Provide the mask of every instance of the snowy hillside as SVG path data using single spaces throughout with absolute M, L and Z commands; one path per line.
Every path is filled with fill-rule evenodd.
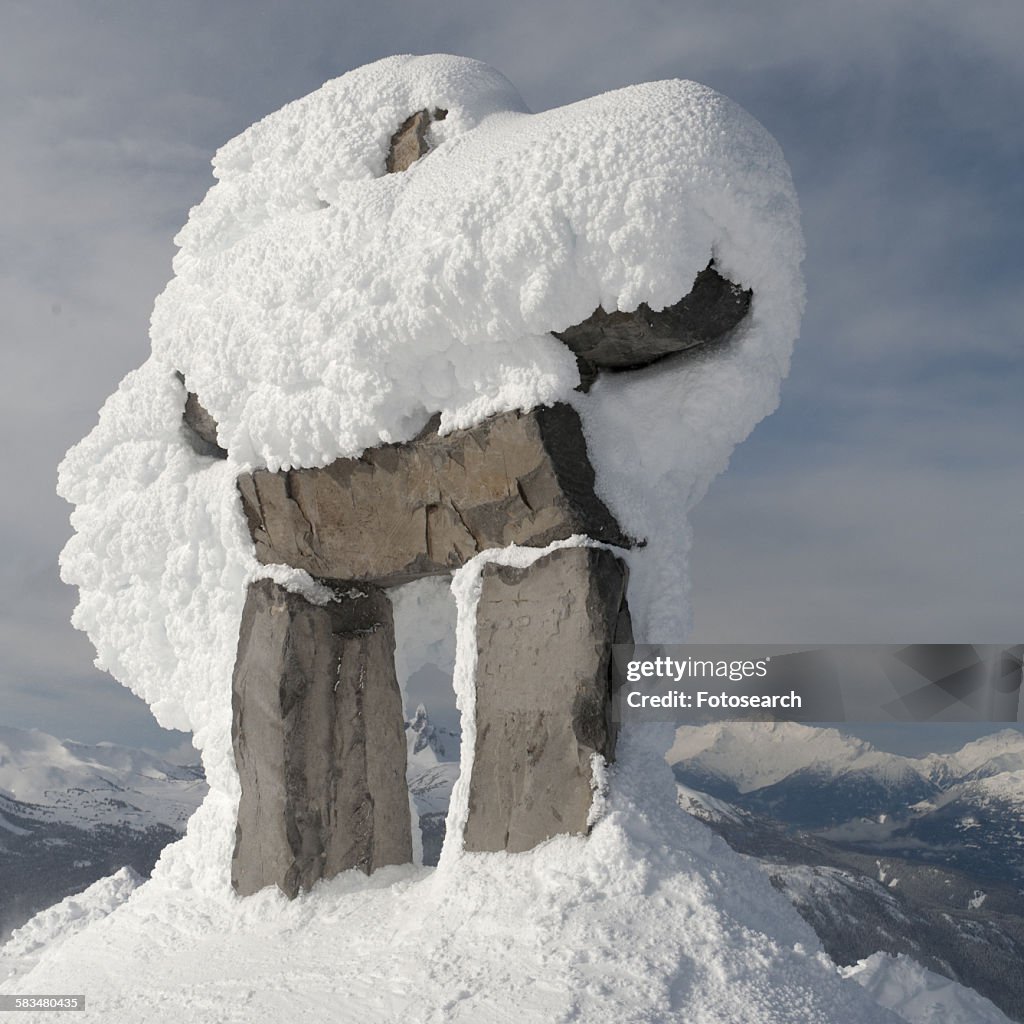
M 196 1020 L 279 1022 L 284 1018 L 352 1021 L 509 1022 L 615 1024 L 683 1020 L 697 1024 L 755 1019 L 763 1024 L 829 1021 L 874 1024 L 896 1021 L 854 982 L 842 980 L 811 932 L 757 870 L 687 815 L 663 813 L 673 785 L 667 767 L 656 764 L 639 738 L 625 746 L 604 817 L 590 837 L 557 837 L 528 855 L 487 854 L 450 860 L 435 870 L 391 867 L 369 877 L 347 872 L 291 903 L 273 889 L 243 901 L 224 891 L 202 897 L 180 884 L 169 864 L 160 863 L 153 879 L 108 918 L 68 938 L 26 976 L 0 986 L 2 991 L 83 991 L 91 994 L 90 1017 L 138 1022 Z
M 909 758 L 884 753 L 834 730 L 795 725 L 736 724 L 680 729 L 669 757 L 689 755 L 674 764 L 680 806 L 712 827 L 738 851 L 757 857 L 778 891 L 785 893 L 813 928 L 835 961 L 846 966 L 880 951 L 909 956 L 939 974 L 974 987 L 1016 1018 L 1024 1013 L 1024 989 L 1017 966 L 1024 955 L 1024 907 L 1019 896 L 1024 882 L 1024 791 L 1021 786 L 1024 739 L 1016 729 L 996 733 L 951 754 Z
M 206 794 L 206 786 L 200 769 L 171 764 L 140 750 L 105 743 L 90 745 L 61 740 L 36 730 L 29 731 L 0 727 L 0 799 L 34 806 L 40 820 L 92 826 L 102 824 L 126 824 L 141 828 L 159 824 L 183 831 L 186 822 Z
M 843 971 L 844 976 L 855 980 L 873 994 L 881 1004 L 895 1011 L 912 1024 L 1009 1024 L 1010 1020 L 988 1000 L 948 979 L 929 971 L 906 956 L 892 957 L 879 953 Z
M 910 758 L 877 750 L 869 744 L 836 731 L 792 723 L 719 723 L 707 726 L 679 728 L 668 757 L 682 786 L 856 848 L 934 860 L 931 849 L 944 851 L 941 859 L 981 878 L 1024 881 L 1024 734 L 1017 730 L 1003 730 L 949 754 Z
M 702 782 L 709 792 L 777 803 L 788 794 L 801 793 L 804 798 L 818 788 L 830 798 L 829 823 L 833 824 L 866 814 L 869 804 L 875 816 L 892 816 L 894 811 L 925 813 L 957 801 L 1024 806 L 1024 733 L 1009 728 L 969 744 L 954 753 L 913 758 L 877 750 L 866 742 L 835 730 L 779 721 L 775 723 L 724 723 L 681 727 L 667 756 L 682 781 Z M 811 823 L 803 807 L 804 824 Z
M 181 836 L 189 818 L 203 800 L 207 788 L 200 769 L 167 763 L 142 751 L 106 744 L 91 746 L 57 739 L 42 732 L 0 728 L 0 938 L 34 914 L 128 864 L 139 875 L 148 876 L 163 847 Z
M 734 786 L 741 795 L 787 780 L 802 772 L 835 781 L 845 775 L 861 774 L 893 787 L 910 783 L 946 790 L 956 783 L 1024 770 L 1024 733 L 1009 728 L 977 740 L 950 754 L 929 754 L 921 758 L 906 757 L 878 750 L 867 742 L 832 729 L 818 728 L 790 722 L 762 723 L 721 722 L 709 725 L 681 727 L 667 756 L 670 763 L 686 762 L 689 769 L 703 771 Z

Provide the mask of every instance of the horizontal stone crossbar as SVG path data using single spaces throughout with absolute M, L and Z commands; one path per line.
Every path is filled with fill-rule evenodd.
M 260 471 L 239 476 L 238 485 L 258 559 L 265 564 L 284 563 L 322 579 L 364 581 L 392 585 L 429 575 L 448 574 L 482 550 L 514 544 L 540 546 L 580 533 L 621 547 L 631 544 L 595 490 L 595 480 L 578 414 L 566 403 L 551 407 L 498 415 L 475 427 L 438 436 L 436 422 L 413 441 L 369 449 L 360 458 L 339 459 L 325 467 L 276 472 Z

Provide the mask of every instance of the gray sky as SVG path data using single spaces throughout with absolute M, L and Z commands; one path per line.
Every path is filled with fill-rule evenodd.
M 1020 287 L 1024 136 L 1016 106 L 1024 90 L 1024 9 L 1018 1 L 781 0 L 775 3 L 521 1 L 517 5 L 441 0 L 429 4 L 178 0 L 173 5 L 145 0 L 6 0 L 0 12 L 2 246 L 0 250 L 0 312 L 5 373 L 0 383 L 9 475 L 0 514 L 7 555 L 0 566 L 0 721 L 69 736 L 166 748 L 183 738 L 159 732 L 144 705 L 93 668 L 91 646 L 67 624 L 76 596 L 57 579 L 56 557 L 69 533 L 68 508 L 54 494 L 56 467 L 65 449 L 85 434 L 121 376 L 146 358 L 149 310 L 170 274 L 173 235 L 211 184 L 212 150 L 255 120 L 353 67 L 394 52 L 455 52 L 485 60 L 506 74 L 536 111 L 633 82 L 674 77 L 700 80 L 739 101 L 779 139 L 794 171 L 807 239 L 808 312 L 780 409 L 743 445 L 694 518 L 693 593 L 696 642 L 1020 642 L 1024 473 L 1020 472 L 1023 291 Z

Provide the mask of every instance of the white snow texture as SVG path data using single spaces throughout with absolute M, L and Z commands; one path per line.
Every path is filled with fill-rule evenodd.
M 451 56 L 400 56 L 350 72 L 253 126 L 215 155 L 215 184 L 176 239 L 175 275 L 153 310 L 151 357 L 106 401 L 95 429 L 68 453 L 60 472 L 59 492 L 76 507 L 61 572 L 81 593 L 73 621 L 94 640 L 98 663 L 149 703 L 162 725 L 194 731 L 212 789 L 182 840 L 165 851 L 152 877 L 121 907 L 43 954 L 18 991 L 83 991 L 103 1021 L 500 1021 L 875 1022 L 895 1020 L 855 982 L 841 979 L 804 923 L 758 871 L 675 807 L 675 786 L 664 759 L 671 728 L 625 730 L 590 837 L 557 837 L 528 854 L 465 854 L 459 847 L 472 754 L 472 611 L 481 558 L 458 573 L 454 588 L 460 611 L 454 679 L 463 716 L 462 764 L 440 866 L 345 873 L 289 903 L 272 888 L 241 901 L 230 889 L 229 871 L 238 788 L 231 750 L 231 678 L 245 585 L 260 575 L 234 484 L 243 469 L 315 466 L 414 435 L 437 410 L 447 431 L 505 411 L 570 400 L 581 413 L 600 492 L 626 531 L 649 542 L 630 554 L 630 602 L 638 641 L 679 642 L 686 630 L 686 516 L 742 438 L 775 406 L 802 311 L 802 244 L 796 199 L 782 152 L 763 128 L 734 104 L 699 84 L 673 81 L 634 86 L 542 114 L 529 114 L 511 84 L 484 64 Z M 711 354 L 599 379 L 588 395 L 576 393 L 576 360 L 550 333 L 585 319 L 595 309 L 663 308 L 683 297 L 712 256 L 720 273 L 754 291 L 752 311 L 728 343 Z M 411 113 L 424 108 L 448 110 L 429 130 L 430 153 L 402 174 L 383 174 L 390 136 Z M 177 370 L 215 418 L 226 461 L 195 455 L 180 430 L 185 394 Z M 314 580 L 289 572 L 280 581 L 320 599 Z M 539 552 L 519 548 L 486 557 L 525 563 Z
M 911 1024 L 1011 1024 L 1010 1020 L 989 1000 L 978 993 L 929 970 L 904 954 L 894 956 L 879 952 L 853 966 L 841 969 L 841 975 L 855 980 L 873 994 L 880 1004 L 893 1010 Z

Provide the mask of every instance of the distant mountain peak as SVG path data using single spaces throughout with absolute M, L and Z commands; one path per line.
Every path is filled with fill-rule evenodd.
M 420 703 L 417 707 L 412 720 L 406 722 L 409 755 L 423 761 L 422 754 L 433 755 L 434 760 L 441 760 L 445 758 L 446 750 L 438 729 L 432 724 L 424 704 Z

